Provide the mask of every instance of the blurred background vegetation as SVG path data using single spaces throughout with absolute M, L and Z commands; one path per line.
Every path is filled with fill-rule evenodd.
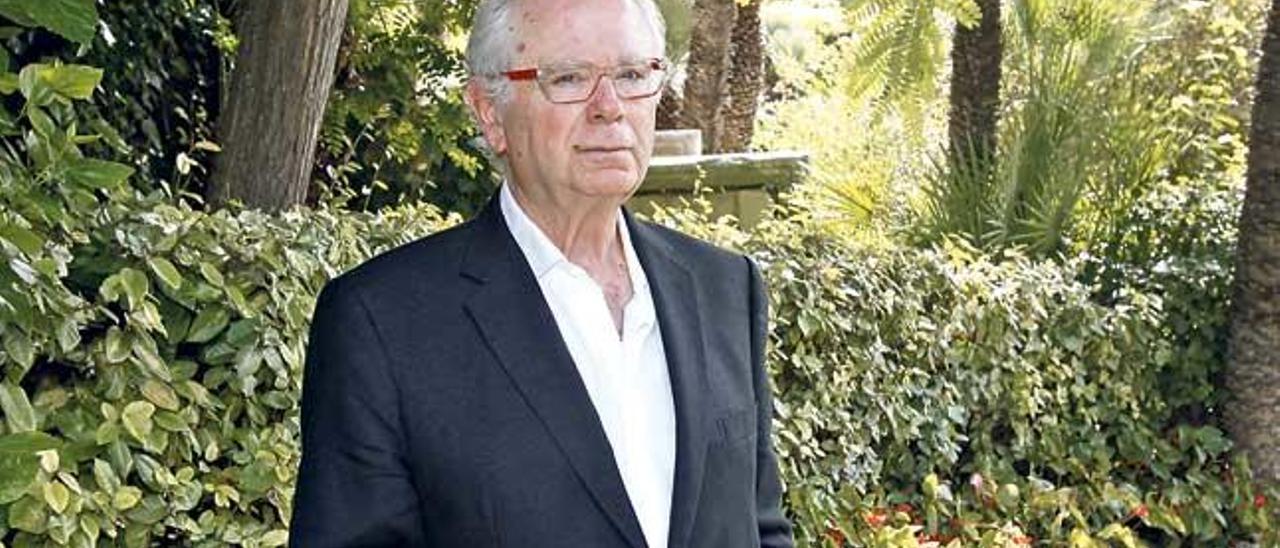
M 778 400 L 775 435 L 798 539 L 806 546 L 1071 546 L 1280 545 L 1275 428 L 1280 428 L 1280 325 L 1244 305 L 1274 306 L 1280 291 L 1248 293 L 1249 253 L 1237 245 L 1257 230 L 1241 217 L 1248 184 L 1266 180 L 1265 126 L 1251 119 L 1264 105 L 1263 39 L 1280 3 L 1263 0 L 660 0 L 677 73 L 659 111 L 659 126 L 701 129 L 710 152 L 799 150 L 809 154 L 809 177 L 778 196 L 766 219 L 754 227 L 710 215 L 708 195 L 653 214 L 655 219 L 757 258 L 768 278 L 774 312 L 769 366 Z M 323 282 L 382 250 L 456 223 L 481 207 L 498 183 L 460 96 L 466 73 L 461 54 L 475 0 L 315 0 L 338 9 L 340 32 L 326 36 L 332 83 L 319 94 L 296 92 L 297 104 L 319 105 L 314 146 L 294 181 L 267 165 L 236 163 L 240 149 L 271 146 L 266 139 L 228 138 L 224 112 L 261 105 L 232 84 L 239 68 L 295 54 L 297 46 L 249 29 L 285 25 L 244 0 L 7 0 L 0 3 L 0 94 L 0 368 L 0 538 L 7 545 L 284 544 L 298 456 L 298 393 L 307 321 Z M 286 203 L 219 197 L 215 188 L 300 188 Z M 1232 360 L 1232 335 L 1255 329 L 1255 361 Z

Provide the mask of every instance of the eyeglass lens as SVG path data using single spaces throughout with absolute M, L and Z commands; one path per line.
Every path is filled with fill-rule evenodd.
M 584 101 L 594 92 L 602 76 L 608 74 L 618 95 L 622 98 L 629 99 L 650 96 L 657 93 L 662 83 L 664 72 L 658 63 L 643 62 L 626 64 L 603 69 L 590 65 L 567 65 L 539 70 L 539 83 L 550 101 L 559 103 Z

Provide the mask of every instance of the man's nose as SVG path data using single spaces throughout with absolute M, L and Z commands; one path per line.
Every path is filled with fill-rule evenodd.
M 618 94 L 612 78 L 607 75 L 602 74 L 598 78 L 595 88 L 588 100 L 589 117 L 592 121 L 611 122 L 619 120 L 623 114 L 623 107 L 622 100 Z

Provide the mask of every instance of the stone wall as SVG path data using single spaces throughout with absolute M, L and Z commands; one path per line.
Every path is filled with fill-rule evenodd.
M 803 180 L 808 174 L 808 154 L 798 152 L 769 152 L 702 155 L 658 156 L 653 158 L 644 182 L 628 204 L 633 211 L 643 214 L 650 214 L 655 203 L 668 207 L 679 207 L 682 199 L 692 198 L 696 188 L 710 189 L 714 216 L 733 215 L 747 228 L 756 224 L 775 196 Z

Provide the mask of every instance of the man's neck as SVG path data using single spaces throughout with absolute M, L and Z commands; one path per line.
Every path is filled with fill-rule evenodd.
M 619 263 L 626 264 L 622 241 L 617 227 L 620 204 L 603 202 L 585 204 L 581 203 L 563 204 L 554 203 L 550 196 L 531 196 L 519 187 L 508 182 L 513 197 L 524 213 L 561 252 L 567 260 L 592 273 L 599 270 L 608 270 Z
M 620 204 L 604 204 L 593 208 L 550 205 L 550 201 L 540 201 L 523 194 L 518 187 L 508 182 L 514 200 L 525 215 L 560 251 L 568 261 L 583 269 L 602 290 L 617 331 L 622 336 L 625 306 L 632 298 L 634 289 L 628 268 L 622 235 L 619 228 Z

